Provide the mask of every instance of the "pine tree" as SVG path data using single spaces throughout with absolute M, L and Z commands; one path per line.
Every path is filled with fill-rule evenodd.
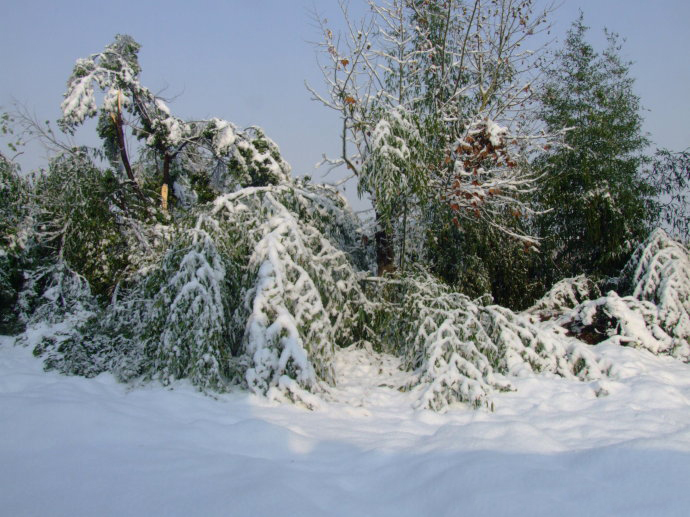
M 648 142 L 641 129 L 640 101 L 633 91 L 633 80 L 630 76 L 630 64 L 622 60 L 617 35 L 608 34 L 609 47 L 600 55 L 585 39 L 587 30 L 581 14 L 568 33 L 563 49 L 556 53 L 556 66 L 547 71 L 547 84 L 542 97 L 541 119 L 549 130 L 568 128 L 563 145 L 546 150 L 535 163 L 545 174 L 538 197 L 545 212 L 539 219 L 540 232 L 544 239 L 547 262 L 553 259 L 561 277 L 583 274 L 614 275 L 625 262 L 637 243 L 641 242 L 648 232 L 653 189 L 642 179 L 641 168 L 645 162 L 643 152 Z

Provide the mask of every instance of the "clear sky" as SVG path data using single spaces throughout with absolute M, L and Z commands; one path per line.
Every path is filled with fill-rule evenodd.
M 340 14 L 336 0 L 254 0 L 196 1 L 120 0 L 116 2 L 71 0 L 3 0 L 0 21 L 0 108 L 11 109 L 14 100 L 23 104 L 41 120 L 57 118 L 66 83 L 76 59 L 101 50 L 118 33 L 130 34 L 141 44 L 140 59 L 143 68 L 142 83 L 167 98 L 174 113 L 183 118 L 221 117 L 241 126 L 259 124 L 280 147 L 296 174 L 321 175 L 312 169 L 324 152 L 337 155 L 339 130 L 337 116 L 311 100 L 303 81 L 319 86 L 321 82 L 313 47 L 309 42 L 320 38 L 309 14 L 315 8 L 334 25 Z M 690 146 L 690 31 L 687 24 L 690 19 L 690 0 L 564 0 L 552 17 L 552 35 L 560 41 L 581 8 L 590 27 L 590 40 L 599 51 L 605 47 L 604 26 L 626 38 L 622 57 L 635 62 L 631 70 L 643 105 L 646 130 L 656 145 L 680 151 Z M 364 0 L 350 0 L 354 14 L 364 12 Z M 24 169 L 35 167 L 41 162 L 35 157 L 26 157 Z M 85 132 L 77 135 L 80 141 L 95 144 Z

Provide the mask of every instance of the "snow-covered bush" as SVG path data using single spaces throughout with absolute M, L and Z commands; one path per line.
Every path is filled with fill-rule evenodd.
M 222 225 L 233 229 L 250 253 L 247 270 L 242 280 L 242 304 L 235 316 L 235 332 L 249 361 L 246 382 L 252 390 L 263 393 L 279 388 L 292 398 L 301 398 L 300 390 L 319 390 L 321 383 L 334 383 L 333 362 L 334 346 L 352 343 L 356 338 L 358 305 L 363 299 L 356 272 L 347 254 L 337 246 L 347 228 L 334 229 L 334 210 L 342 216 L 348 214 L 334 191 L 312 187 L 300 187 L 294 184 L 285 184 L 274 187 L 250 188 L 220 197 L 215 201 L 212 214 Z
M 193 227 L 177 235 L 160 268 L 147 279 L 142 292 L 153 294 L 145 303 L 149 305 L 141 338 L 145 350 L 147 375 L 158 379 L 166 385 L 176 379 L 187 378 L 202 389 L 224 390 L 232 377 L 229 373 L 232 344 L 229 339 L 227 322 L 231 317 L 230 304 L 235 294 L 230 287 L 231 283 L 226 278 L 226 259 L 221 254 L 213 237 L 214 223 L 202 215 L 197 218 Z M 135 295 L 140 296 L 140 291 L 135 291 Z
M 37 178 L 35 187 L 37 252 L 43 256 L 64 259 L 69 267 L 87 279 L 93 292 L 99 295 L 107 295 L 114 287 L 129 266 L 130 244 L 136 244 L 127 237 L 130 221 L 146 218 L 136 200 L 108 169 L 104 171 L 96 166 L 87 150 L 80 149 L 62 154 L 51 161 L 48 171 Z
M 399 301 L 391 304 L 389 308 L 393 315 L 387 324 L 389 331 L 383 339 L 388 339 L 387 346 L 402 354 L 408 368 L 415 370 L 419 384 L 423 387 L 419 401 L 421 407 L 440 410 L 455 402 L 466 402 L 476 407 L 492 407 L 491 394 L 495 389 L 509 389 L 509 384 L 495 375 L 520 376 L 535 372 L 551 372 L 565 377 L 596 378 L 604 374 L 595 356 L 581 343 L 563 338 L 552 330 L 537 327 L 525 316 L 495 305 L 488 305 L 453 291 L 426 273 L 419 273 L 399 278 L 395 297 Z
M 21 282 L 21 255 L 26 247 L 30 234 L 30 224 L 28 220 L 28 190 L 25 183 L 18 174 L 15 166 L 0 153 L 0 332 L 14 330 L 17 322 L 15 306 L 19 287 Z
M 271 139 L 266 136 L 261 128 L 254 126 L 243 132 L 238 132 L 237 139 L 235 143 L 236 149 L 228 165 L 228 169 L 242 187 L 274 185 L 290 180 L 290 165 L 282 158 L 279 148 Z
M 581 341 L 592 344 L 596 344 L 611 339 L 619 344 L 644 348 L 656 354 L 667 354 L 687 361 L 690 357 L 690 349 L 686 341 L 675 338 L 663 329 L 658 308 L 652 303 L 629 296 L 621 297 L 612 290 L 607 295 L 594 300 L 586 301 L 579 305 L 556 320 L 557 324 L 566 329 Z
M 683 246 L 669 238 L 663 230 L 658 229 L 635 251 L 622 273 L 620 281 L 621 292 L 628 296 L 621 296 L 614 291 L 593 300 L 587 300 L 560 315 L 555 321 L 580 340 L 594 344 L 611 338 L 621 344 L 643 348 L 657 354 L 666 354 L 690 363 L 690 263 L 687 250 Z
M 25 274 L 24 287 L 19 296 L 18 305 L 21 317 L 26 326 L 26 330 L 19 339 L 19 343 L 32 347 L 35 355 L 43 357 L 46 368 L 59 370 L 63 373 L 91 376 L 102 372 L 103 368 L 92 359 L 93 352 L 88 345 L 83 342 L 83 329 L 94 322 L 100 310 L 97 302 L 91 291 L 87 280 L 69 268 L 63 261 L 46 267 L 39 267 Z
M 627 293 L 640 300 L 648 301 L 656 305 L 659 311 L 660 322 L 665 331 L 676 338 L 683 339 L 687 342 L 690 338 L 690 257 L 688 251 L 684 246 L 670 238 L 663 229 L 657 229 L 649 237 L 634 253 L 623 271 L 623 287 Z
M 559 281 L 539 300 L 525 312 L 534 316 L 539 320 L 544 321 L 559 316 L 578 305 L 584 301 L 599 297 L 600 293 L 598 286 L 594 281 L 584 275 L 564 279 Z
M 307 185 L 296 182 L 264 187 L 250 187 L 225 195 L 177 220 L 171 234 L 159 231 L 161 239 L 170 243 L 166 252 L 153 248 L 153 256 L 116 288 L 109 304 L 102 311 L 91 296 L 87 308 L 63 309 L 42 303 L 32 322 L 72 321 L 73 334 L 37 348 L 40 353 L 50 352 L 50 365 L 65 372 L 92 375 L 108 369 L 123 379 L 157 379 L 165 384 L 184 377 L 203 390 L 222 391 L 239 382 L 259 393 L 311 403 L 308 391 L 319 391 L 327 384 L 334 384 L 333 347 L 349 345 L 367 336 L 363 309 L 367 304 L 352 257 L 342 249 L 355 246 L 357 220 L 335 189 Z M 26 300 L 47 298 L 54 289 L 38 276 L 27 293 Z M 73 275 L 88 292 L 88 282 L 82 276 Z M 68 301 L 80 297 L 57 297 Z

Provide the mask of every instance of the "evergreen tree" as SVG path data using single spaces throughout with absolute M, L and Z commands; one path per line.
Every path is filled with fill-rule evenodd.
M 568 128 L 563 146 L 546 150 L 535 163 L 545 174 L 538 196 L 541 206 L 546 212 L 538 220 L 540 232 L 544 239 L 545 262 L 554 264 L 560 278 L 584 273 L 600 275 L 614 275 L 624 263 L 636 245 L 647 236 L 653 190 L 641 177 L 641 168 L 645 162 L 643 151 L 648 142 L 641 128 L 640 101 L 633 91 L 633 81 L 629 73 L 630 64 L 620 58 L 620 46 L 616 35 L 608 34 L 609 47 L 600 55 L 585 39 L 587 30 L 581 14 L 568 33 L 564 48 L 556 54 L 556 66 L 547 71 L 547 83 L 542 99 L 541 119 L 549 130 Z

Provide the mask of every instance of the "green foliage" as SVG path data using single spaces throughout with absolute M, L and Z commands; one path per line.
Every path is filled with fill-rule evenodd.
M 545 292 L 545 281 L 542 264 L 544 257 L 537 251 L 480 220 L 466 220 L 459 226 L 452 221 L 453 214 L 439 211 L 436 215 L 436 223 L 431 225 L 427 236 L 429 249 L 428 264 L 429 269 L 447 284 L 473 299 L 490 293 L 495 303 L 516 310 L 521 310 L 526 308 Z M 517 227 L 524 224 L 522 220 L 511 215 L 502 218 L 506 228 Z
M 424 146 L 413 114 L 400 107 L 384 112 L 373 129 L 371 139 L 371 149 L 363 164 L 358 187 L 358 194 L 367 193 L 371 195 L 381 222 L 390 227 L 403 213 L 406 203 L 410 198 L 423 199 L 427 197 L 428 179 L 422 170 L 421 155 Z
M 26 143 L 22 135 L 15 135 L 15 127 L 16 121 L 13 116 L 6 112 L 0 112 L 0 137 L 7 141 L 6 142 L 7 148 L 13 153 L 15 153 L 15 157 L 21 153 L 20 150 Z M 0 152 L 0 161 L 8 161 Z M 13 164 L 15 168 L 19 169 L 19 165 Z
M 641 130 L 640 101 L 633 91 L 633 80 L 629 74 L 629 64 L 619 58 L 620 47 L 616 36 L 609 35 L 609 47 L 600 55 L 585 40 L 587 28 L 580 17 L 572 26 L 562 50 L 556 54 L 557 62 L 555 67 L 547 71 L 547 85 L 542 97 L 541 118 L 549 131 L 568 128 L 563 145 L 544 152 L 534 165 L 546 174 L 538 191 L 538 200 L 545 213 L 538 218 L 539 232 L 544 238 L 544 251 L 558 266 L 560 277 L 580 274 L 613 275 L 621 268 L 636 245 L 647 236 L 653 213 L 651 199 L 655 191 L 643 179 L 641 169 L 645 162 L 643 152 L 648 142 Z
M 145 212 L 127 184 L 122 184 L 112 170 L 101 170 L 94 163 L 85 149 L 78 149 L 72 152 L 62 154 L 52 160 L 46 173 L 37 178 L 34 190 L 37 211 L 35 216 L 40 249 L 38 253 L 65 260 L 69 267 L 86 278 L 96 295 L 106 295 L 110 293 L 129 265 L 130 246 L 123 229 L 129 218 L 146 218 Z
M 249 135 L 249 140 L 245 143 L 238 145 L 238 153 L 229 161 L 228 170 L 238 180 L 238 184 L 243 187 L 258 187 L 278 184 L 289 175 L 290 167 L 282 158 L 276 144 L 266 136 L 260 128 L 254 127 Z
M 521 375 L 548 371 L 567 378 L 597 378 L 603 374 L 603 368 L 595 356 L 581 343 L 566 343 L 549 329 L 537 327 L 526 317 L 499 306 L 489 305 L 486 298 L 473 300 L 453 290 L 423 270 L 419 270 L 379 283 L 378 334 L 382 348 L 402 357 L 406 367 L 417 374 L 409 388 L 419 392 L 418 406 L 439 411 L 454 403 L 464 402 L 476 407 L 492 407 L 492 393 L 496 390 L 510 389 L 509 385 L 495 374 Z
M 92 356 L 103 351 L 99 349 L 89 354 L 90 348 L 83 329 L 97 321 L 98 305 L 90 290 L 89 285 L 85 278 L 71 270 L 63 261 L 59 260 L 47 266 L 39 266 L 25 273 L 25 282 L 18 301 L 18 305 L 21 317 L 31 331 L 21 336 L 19 342 L 32 347 L 35 355 L 43 357 L 46 369 L 56 369 L 64 373 L 92 376 L 104 371 L 103 366 L 94 362 Z
M 22 234 L 22 223 L 27 214 L 28 190 L 26 183 L 18 174 L 16 166 L 8 160 L 0 152 L 0 254 L 12 253 L 26 246 L 26 235 Z
M 166 385 L 177 379 L 186 378 L 202 389 L 224 390 L 230 382 L 230 357 L 234 348 L 229 335 L 227 322 L 232 318 L 231 303 L 238 298 L 238 292 L 230 288 L 238 272 L 226 266 L 229 256 L 220 253 L 216 243 L 221 244 L 212 223 L 201 215 L 193 227 L 182 232 L 174 238 L 172 247 L 166 254 L 159 270 L 149 277 L 143 290 L 152 294 L 150 309 L 141 339 L 144 343 L 148 375 L 159 379 Z
M 656 152 L 650 172 L 646 180 L 653 185 L 659 197 L 657 201 L 660 208 L 657 221 L 661 225 L 668 229 L 673 237 L 685 243 L 690 242 L 690 151 L 686 151 L 675 153 L 665 149 L 661 149 Z
M 0 153 L 0 332 L 11 332 L 17 328 L 17 315 L 15 306 L 22 279 L 21 271 L 23 254 L 30 238 L 30 230 L 28 206 L 28 189 L 26 184 L 18 174 L 15 166 Z

